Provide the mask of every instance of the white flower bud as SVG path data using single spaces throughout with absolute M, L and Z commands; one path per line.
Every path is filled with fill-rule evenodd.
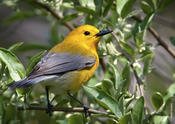
M 128 28 L 132 28 L 132 25 L 130 24 L 126 24 L 125 27 Z
M 134 68 L 137 68 L 135 67 L 141 68 L 141 66 L 138 61 L 137 61 L 133 63 Z
M 123 31 L 127 33 L 130 32 L 130 29 L 125 27 L 123 30 Z
M 140 52 L 142 52 L 146 50 L 146 48 L 144 46 L 140 48 L 139 51 Z

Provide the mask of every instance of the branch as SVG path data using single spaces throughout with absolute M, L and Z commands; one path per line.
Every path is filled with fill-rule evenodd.
M 50 7 L 42 3 L 38 0 L 33 1 L 38 5 L 46 10 L 52 14 L 55 18 L 59 20 L 63 18 L 62 16 L 61 16 L 50 8 Z M 62 23 L 70 30 L 73 30 L 74 28 L 71 23 L 67 22 Z
M 119 39 L 118 38 L 114 33 L 113 31 L 112 34 L 116 41 L 122 53 L 129 62 L 131 62 L 131 65 L 130 66 L 132 69 L 135 77 L 138 85 L 139 87 L 140 95 L 143 96 L 143 93 L 141 89 L 140 84 L 142 84 L 142 82 L 137 73 L 133 65 L 132 61 L 129 56 L 123 49 L 119 42 Z
M 149 32 L 155 37 L 159 44 L 160 45 L 166 50 L 167 50 L 168 53 L 174 58 L 175 58 L 175 52 L 166 44 L 166 40 L 165 42 L 156 31 L 154 28 L 150 27 L 148 27 Z M 142 19 L 138 18 L 140 17 L 134 16 L 132 18 L 137 21 L 140 22 L 142 22 Z
M 55 107 L 51 108 L 52 111 L 56 111 L 67 112 L 77 112 L 84 113 L 84 108 L 77 107 L 75 108 L 66 108 L 62 107 L 58 108 L 59 107 Z M 26 107 L 26 108 L 22 106 L 18 106 L 17 109 L 20 110 L 36 110 L 45 111 L 49 108 L 46 107 L 38 106 L 32 106 Z M 92 114 L 103 114 L 108 115 L 109 113 L 96 110 L 92 109 L 88 109 L 88 112 Z

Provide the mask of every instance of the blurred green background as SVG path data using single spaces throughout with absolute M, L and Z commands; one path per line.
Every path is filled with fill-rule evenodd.
M 42 51 L 50 48 L 55 45 L 50 41 L 58 38 L 60 41 L 71 31 L 61 23 L 56 21 L 56 19 L 50 15 L 47 15 L 45 11 L 43 12 L 38 10 L 34 10 L 36 15 L 34 15 L 31 13 L 27 13 L 27 17 L 18 21 L 11 19 L 10 21 L 9 17 L 16 12 L 20 10 L 31 12 L 32 7 L 28 6 L 28 4 L 22 2 L 18 4 L 14 5 L 15 1 L 11 2 L 10 0 L 3 0 L 4 4 L 0 4 L 0 47 L 8 48 L 12 45 L 19 42 L 24 42 L 24 46 L 28 43 L 30 47 L 24 47 L 17 51 L 16 55 L 17 55 L 26 68 L 29 61 L 29 57 L 33 56 Z M 153 92 L 157 91 L 165 94 L 166 89 L 174 82 L 175 74 L 174 76 L 175 68 L 174 59 L 162 46 L 158 44 L 157 40 L 148 32 L 145 38 L 145 41 L 152 44 L 155 48 L 155 56 L 152 64 L 152 68 L 153 68 L 152 72 L 147 75 L 145 79 L 145 85 L 144 90 L 146 105 L 153 111 L 153 107 L 151 103 L 151 97 Z M 156 15 L 151 24 L 161 37 L 167 43 L 169 47 L 175 51 L 175 47 L 170 43 L 170 37 L 175 37 L 175 4 L 174 2 L 171 4 L 157 15 Z M 74 20 L 68 21 L 72 24 L 77 26 L 83 24 L 84 24 L 84 14 L 77 14 L 79 15 L 72 19 Z M 56 11 L 60 10 L 60 14 L 63 15 L 69 13 L 76 13 L 75 9 L 67 7 L 64 11 L 63 7 L 59 7 L 61 8 L 56 8 Z M 38 122 L 32 121 L 35 118 L 40 118 L 36 116 L 36 115 L 40 116 L 44 116 L 47 121 L 49 117 L 44 114 L 43 115 L 35 113 L 35 116 L 33 116 L 33 119 L 30 118 L 31 122 L 29 120 L 28 123 L 38 123 Z M 85 0 L 81 3 L 90 3 L 86 5 L 90 8 L 94 8 L 94 4 L 93 0 L 89 1 Z M 138 0 L 134 6 L 132 10 L 140 10 L 140 4 L 141 0 Z M 132 83 L 130 87 L 131 93 L 134 93 L 135 89 L 135 85 L 136 84 Z M 55 39 L 53 38 L 54 34 L 51 33 L 55 31 L 59 32 L 59 36 Z M 145 16 L 142 12 L 139 16 L 141 19 Z M 43 117 L 39 122 L 42 123 L 44 124 L 45 121 Z M 57 3 L 62 5 L 62 0 L 58 0 Z M 133 22 L 133 19 L 128 19 L 128 22 Z M 98 26 L 101 24 L 93 24 Z M 131 82 L 135 82 L 133 78 Z M 65 3 L 71 1 L 64 1 Z M 66 3 L 64 6 L 68 6 Z

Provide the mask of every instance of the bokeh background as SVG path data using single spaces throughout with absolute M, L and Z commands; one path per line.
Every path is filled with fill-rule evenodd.
M 27 66 L 28 62 L 28 57 L 36 55 L 36 54 L 49 46 L 50 36 L 50 31 L 52 30 L 53 23 L 44 17 L 35 17 L 22 20 L 7 24 L 5 20 L 15 11 L 11 8 L 0 4 L 0 47 L 8 48 L 10 46 L 18 42 L 24 42 L 24 44 L 34 44 L 32 52 L 27 50 L 27 49 L 22 52 L 17 52 L 17 55 L 24 65 Z M 152 43 L 155 47 L 155 57 L 152 64 L 153 69 L 151 73 L 148 74 L 145 82 L 146 84 L 144 88 L 145 89 L 145 93 L 147 104 L 149 108 L 153 108 L 151 101 L 151 96 L 153 92 L 158 91 L 164 93 L 167 88 L 171 84 L 175 81 L 175 60 L 162 46 L 158 44 L 157 40 L 148 32 L 146 38 L 145 36 L 145 41 Z M 170 37 L 175 37 L 175 3 L 170 4 L 165 10 L 159 13 L 153 20 L 151 25 L 158 33 L 168 46 L 175 51 L 175 47 L 170 43 Z M 61 36 L 65 37 L 70 31 L 65 27 L 60 24 L 56 27 Z M 81 25 L 81 21 L 82 17 L 80 15 L 77 19 L 71 22 L 77 25 Z M 29 8 L 21 3 L 20 7 L 24 9 L 24 10 Z M 139 9 L 139 3 L 141 0 L 134 6 L 134 9 Z M 39 51 L 37 48 L 37 44 L 43 46 Z M 141 19 L 144 15 L 140 14 Z M 35 50 L 35 46 L 36 48 L 38 50 Z M 132 19 L 128 21 L 132 21 Z

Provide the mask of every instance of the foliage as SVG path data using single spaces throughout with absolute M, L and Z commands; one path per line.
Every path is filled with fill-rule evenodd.
M 175 82 L 167 89 L 165 94 L 156 91 L 152 96 L 152 104 L 154 108 L 151 113 L 146 106 L 146 99 L 142 96 L 138 95 L 138 86 L 134 86 L 136 87 L 135 93 L 130 93 L 129 86 L 133 84 L 133 74 L 137 80 L 140 80 L 139 85 L 146 85 L 145 81 L 147 74 L 152 71 L 152 62 L 154 58 L 154 49 L 153 45 L 145 41 L 145 37 L 153 18 L 174 1 L 172 0 L 155 0 L 141 1 L 139 5 L 141 9 L 137 10 L 133 9 L 136 4 L 136 0 L 96 0 L 92 1 L 85 0 L 73 1 L 65 0 L 38 0 L 37 2 L 34 0 L 13 0 L 1 0 L 0 4 L 7 6 L 13 9 L 14 13 L 5 19 L 3 25 L 7 25 L 16 21 L 20 21 L 39 16 L 45 18 L 50 24 L 51 29 L 48 40 L 50 47 L 35 43 L 27 44 L 18 43 L 13 45 L 8 49 L 0 48 L 0 123 L 40 123 L 59 124 L 90 123 L 94 124 L 103 123 L 109 124 L 113 123 L 126 124 L 166 124 L 170 123 L 174 94 L 175 96 Z M 22 91 L 18 89 L 18 96 L 14 90 L 7 89 L 6 84 L 19 80 L 29 74 L 34 66 L 38 62 L 45 52 L 46 51 L 41 52 L 34 56 L 30 57 L 28 65 L 26 69 L 16 56 L 15 53 L 38 50 L 47 50 L 63 40 L 63 32 L 59 31 L 57 27 L 61 26 L 64 28 L 69 28 L 65 24 L 71 22 L 75 27 L 79 25 L 74 21 L 80 16 L 79 22 L 81 25 L 86 24 L 90 24 L 102 29 L 110 28 L 114 30 L 114 32 L 118 39 L 115 38 L 111 35 L 105 36 L 99 46 L 98 52 L 101 58 L 105 59 L 105 65 L 104 70 L 101 65 L 97 70 L 93 78 L 89 82 L 78 94 L 77 97 L 83 101 L 93 109 L 100 110 L 107 112 L 109 114 L 92 114 L 87 120 L 82 114 L 76 113 L 54 112 L 52 117 L 50 117 L 43 111 L 22 111 L 16 110 L 17 106 L 26 106 L 30 104 L 38 106 L 46 106 L 46 101 L 45 94 L 41 92 L 38 94 L 35 89 L 30 92 L 30 89 Z M 55 96 L 53 103 L 55 107 L 75 107 L 80 106 L 67 96 Z M 41 4 L 50 8 L 59 15 L 63 15 L 63 18 L 56 18 L 45 8 Z M 133 21 L 133 17 L 144 13 L 144 18 L 141 22 Z M 174 46 L 175 38 L 171 36 L 170 40 Z M 21 5 L 26 6 L 28 7 L 21 7 Z

